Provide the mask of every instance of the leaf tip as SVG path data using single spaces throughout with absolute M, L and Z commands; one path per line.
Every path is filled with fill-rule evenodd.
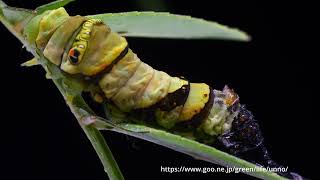
M 37 58 L 33 58 L 33 59 L 27 61 L 21 64 L 22 67 L 29 67 L 33 66 L 38 65 L 40 64 Z
M 238 39 L 245 42 L 250 42 L 252 38 L 251 37 L 250 35 L 245 32 L 241 31 L 240 30 L 241 35 L 242 36 Z

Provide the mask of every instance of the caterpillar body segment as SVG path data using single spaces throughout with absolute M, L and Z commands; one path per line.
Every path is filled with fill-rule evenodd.
M 233 120 L 237 116 L 239 109 L 238 96 L 230 89 L 226 88 L 222 91 L 214 90 L 208 85 L 204 83 L 192 83 L 183 78 L 177 77 L 172 77 L 166 73 L 155 69 L 140 60 L 128 46 L 126 39 L 118 34 L 111 31 L 108 26 L 97 19 L 90 19 L 80 16 L 69 16 L 62 7 L 60 9 L 45 12 L 43 16 L 39 16 L 30 26 L 34 27 L 37 21 L 39 23 L 37 37 L 28 37 L 28 33 L 26 30 L 26 39 L 34 42 L 48 60 L 58 66 L 65 72 L 69 74 L 79 74 L 86 79 L 96 79 L 88 82 L 96 86 L 100 91 L 99 102 L 102 97 L 114 104 L 120 111 L 127 113 L 138 112 L 147 112 L 151 115 L 150 119 L 154 119 L 159 125 L 167 129 L 186 124 L 191 126 L 198 131 L 214 137 L 220 135 L 229 131 Z M 57 18 L 58 14 L 62 16 Z
M 77 35 L 68 54 L 69 61 L 73 64 L 75 64 L 79 63 L 82 59 L 85 52 L 88 47 L 88 42 L 90 38 L 90 34 L 94 25 L 98 24 L 102 24 L 102 22 L 101 20 L 93 19 L 89 19 L 82 24 L 82 27 L 80 31 Z
M 74 16 L 76 17 L 71 17 L 66 20 L 56 31 L 51 37 L 46 46 L 43 52 L 44 56 L 50 60 L 50 61 L 58 66 L 61 64 L 61 58 L 62 56 L 65 52 L 65 46 L 71 39 L 72 35 L 76 32 L 78 28 L 77 27 L 81 25 L 85 20 L 86 19 L 80 16 Z

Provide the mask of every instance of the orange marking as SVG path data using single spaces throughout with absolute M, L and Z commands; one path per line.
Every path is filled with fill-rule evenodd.
M 74 48 L 70 49 L 69 53 L 69 57 L 72 56 L 74 56 L 74 49 L 72 49 Z

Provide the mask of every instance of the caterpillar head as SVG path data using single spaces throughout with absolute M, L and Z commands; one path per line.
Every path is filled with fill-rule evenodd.
M 99 73 L 109 66 L 127 47 L 127 43 L 125 39 L 116 33 L 111 32 L 110 28 L 100 20 L 96 19 L 91 19 L 81 16 L 69 16 L 63 7 L 52 11 L 47 11 L 42 14 L 35 17 L 29 22 L 24 31 L 26 39 L 30 44 L 35 44 L 36 47 L 42 51 L 44 56 L 52 63 L 60 67 L 60 69 L 70 74 L 81 74 L 87 76 L 91 76 Z

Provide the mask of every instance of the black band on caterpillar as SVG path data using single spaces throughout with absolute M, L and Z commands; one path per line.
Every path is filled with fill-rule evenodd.
M 184 85 L 179 89 L 171 93 L 168 93 L 166 97 L 165 97 L 161 100 L 154 106 L 158 107 L 161 110 L 165 111 L 169 111 L 173 109 L 178 106 L 183 105 L 184 105 L 188 97 L 190 90 L 190 83 L 189 81 L 187 85 Z
M 158 108 L 159 109 L 163 111 L 170 111 L 176 107 L 179 106 L 183 106 L 187 100 L 190 90 L 190 82 L 187 83 L 189 84 L 184 85 L 180 88 L 175 91 L 171 93 L 168 93 L 164 98 L 160 100 L 155 104 L 146 108 L 135 109 L 130 112 L 131 115 L 147 120 L 155 120 L 155 112 Z

